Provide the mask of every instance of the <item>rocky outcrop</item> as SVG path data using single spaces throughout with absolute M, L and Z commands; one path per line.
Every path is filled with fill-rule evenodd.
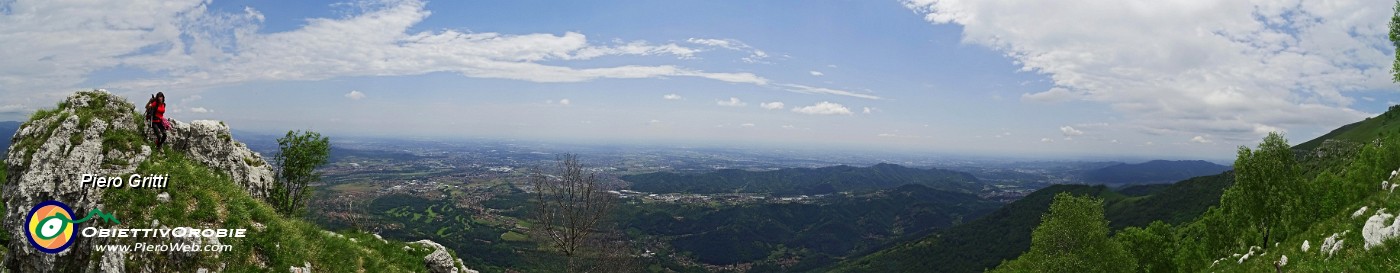
M 478 273 L 478 271 L 472 270 L 466 267 L 462 260 L 458 259 L 454 259 L 447 248 L 431 240 L 420 240 L 413 243 L 419 244 L 435 250 L 425 257 L 425 264 L 429 272 L 436 273 Z
M 82 174 L 104 175 L 130 173 L 152 152 L 147 146 L 134 145 L 117 148 L 121 143 L 103 137 L 123 132 L 139 134 L 143 128 L 130 103 L 103 90 L 78 92 L 64 100 L 58 109 L 36 114 L 37 119 L 25 123 L 13 136 L 11 149 L 7 152 L 5 164 L 9 175 L 3 187 L 6 209 L 2 226 L 11 232 L 5 264 L 11 271 L 26 272 L 76 272 L 88 267 L 94 240 L 78 237 L 68 251 L 53 255 L 45 254 L 29 246 L 24 230 L 25 217 L 32 206 L 46 200 L 59 200 L 69 205 L 76 214 L 96 208 L 102 201 L 103 191 L 82 187 L 78 182 Z
M 30 246 L 25 231 L 25 218 L 31 208 L 42 201 L 54 200 L 68 204 L 77 218 L 94 209 L 103 208 L 105 189 L 85 186 L 80 182 L 83 174 L 102 176 L 121 176 L 133 173 L 150 158 L 170 159 L 159 153 L 176 153 L 213 171 L 225 173 L 231 179 L 215 181 L 229 181 L 241 187 L 248 195 L 235 194 L 236 198 L 266 200 L 275 185 L 273 168 L 261 156 L 232 138 L 229 127 L 220 121 L 198 120 L 187 123 L 172 120 L 167 147 L 161 152 L 151 147 L 148 125 L 130 102 L 102 90 L 79 92 L 65 99 L 55 109 L 39 111 L 15 132 L 12 145 L 5 155 L 5 167 L 8 174 L 3 186 L 4 218 L 0 222 L 9 232 L 8 254 L 4 258 L 0 272 L 126 272 L 131 264 L 139 265 L 135 272 L 165 272 L 179 270 L 203 272 L 224 270 L 224 260 L 211 269 L 207 264 L 196 264 L 204 257 L 220 258 L 218 253 L 183 252 L 159 254 L 147 252 L 95 251 L 97 245 L 128 244 L 140 239 L 73 237 L 73 246 L 56 254 L 46 254 Z M 474 273 L 440 244 L 425 240 L 418 243 L 433 249 L 421 265 L 431 272 Z M 218 237 L 180 237 L 157 241 L 197 247 L 222 244 Z M 119 223 L 129 227 L 167 229 L 160 219 L 149 219 L 149 224 L 144 220 Z M 174 202 L 170 192 L 152 193 L 158 206 L 169 206 Z M 204 228 L 220 227 L 219 220 L 200 219 L 188 226 Z M 253 264 L 259 269 L 270 270 L 260 256 L 255 256 Z M 311 263 L 303 267 L 290 266 L 289 271 L 311 272 Z M 263 232 L 268 228 L 262 223 L 252 222 L 252 231 Z M 337 236 L 333 239 L 357 243 L 355 239 Z M 410 269 L 421 270 L 416 263 L 406 265 Z M 119 200 L 104 200 L 109 206 Z M 124 195 L 106 195 L 111 198 Z
M 176 150 L 186 152 L 190 158 L 202 163 L 211 168 L 226 172 L 234 181 L 242 186 L 248 193 L 256 198 L 265 199 L 274 187 L 274 173 L 270 165 L 263 159 L 261 155 L 249 149 L 243 143 L 233 140 L 228 126 L 222 122 L 210 120 L 198 120 L 188 123 L 180 122 L 171 118 L 171 129 L 168 136 L 168 144 Z

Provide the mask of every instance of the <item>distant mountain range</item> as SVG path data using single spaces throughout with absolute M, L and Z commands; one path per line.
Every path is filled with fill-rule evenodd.
M 848 191 L 864 191 L 893 188 L 909 184 L 917 184 L 940 190 L 968 193 L 976 193 L 983 186 L 977 178 L 967 173 L 947 170 L 910 168 L 898 165 L 881 163 L 869 167 L 837 166 L 818 168 L 787 168 L 770 171 L 754 171 L 726 169 L 702 173 L 684 173 L 662 172 L 622 176 L 621 179 L 632 184 L 631 188 L 638 191 L 662 193 L 726 193 L 735 192 L 768 193 L 777 195 L 820 194 Z
M 1087 182 L 1091 184 L 1108 184 L 1112 185 L 1135 184 L 1149 184 L 1170 183 L 1194 177 L 1219 174 L 1232 168 L 1206 161 L 1194 160 L 1171 161 L 1165 160 L 1155 160 L 1136 164 L 1118 164 L 1086 172 L 1084 176 Z

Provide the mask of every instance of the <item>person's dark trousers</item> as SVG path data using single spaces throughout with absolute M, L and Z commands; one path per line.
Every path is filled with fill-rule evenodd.
M 150 124 L 156 137 L 156 148 L 159 149 L 162 147 L 166 140 L 166 128 L 163 123 L 154 121 Z

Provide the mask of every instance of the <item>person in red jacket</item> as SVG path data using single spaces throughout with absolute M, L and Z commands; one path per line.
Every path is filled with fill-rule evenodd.
M 151 127 L 156 137 L 156 142 L 155 142 L 157 150 L 161 148 L 166 140 L 166 132 L 169 128 L 168 122 L 165 120 L 164 115 L 166 106 L 165 101 L 165 97 L 162 92 L 158 92 L 148 103 L 146 106 L 148 119 L 151 123 Z

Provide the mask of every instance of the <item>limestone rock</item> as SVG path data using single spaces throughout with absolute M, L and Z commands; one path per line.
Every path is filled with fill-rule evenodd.
M 82 174 L 107 175 L 130 173 L 151 154 L 149 149 L 141 148 L 140 143 L 120 148 L 104 147 L 103 134 L 120 131 L 139 132 L 144 128 L 130 103 L 103 90 L 78 92 L 64 100 L 61 107 L 45 117 L 25 123 L 12 138 L 13 145 L 6 155 L 5 167 L 9 174 L 3 188 L 4 201 L 7 205 L 3 220 L 3 227 L 11 231 L 5 265 L 11 272 L 72 272 L 90 268 L 92 244 L 98 244 L 97 239 L 78 237 L 68 250 L 53 255 L 43 253 L 29 246 L 25 233 L 12 231 L 23 230 L 24 218 L 33 205 L 46 200 L 56 200 L 67 204 L 76 215 L 99 207 L 102 202 L 102 191 L 82 187 L 79 182 Z M 89 119 L 79 118 L 85 114 Z
M 274 185 L 274 173 L 270 165 L 257 153 L 249 149 L 243 144 L 232 139 L 228 126 L 222 122 L 209 120 L 198 120 L 188 123 L 184 123 L 172 119 L 168 139 L 169 143 L 174 149 L 185 152 L 194 160 L 204 164 L 211 168 L 225 172 L 251 195 L 257 198 L 266 199 Z
M 304 267 L 300 267 L 292 266 L 289 268 L 289 272 L 294 273 L 309 273 L 313 272 L 312 270 L 312 266 L 310 262 L 304 262 Z
M 426 246 L 435 250 L 425 257 L 425 264 L 429 272 L 436 273 L 479 273 L 468 268 L 462 263 L 460 259 L 453 259 L 447 248 L 431 240 L 420 240 L 413 243 Z

